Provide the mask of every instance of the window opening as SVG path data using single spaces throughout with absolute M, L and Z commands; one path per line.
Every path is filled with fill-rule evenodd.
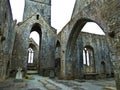
M 29 48 L 28 50 L 29 54 L 28 59 L 28 63 L 33 63 L 34 52 L 32 48 Z
M 37 21 L 39 19 L 39 15 L 37 15 L 36 17 Z

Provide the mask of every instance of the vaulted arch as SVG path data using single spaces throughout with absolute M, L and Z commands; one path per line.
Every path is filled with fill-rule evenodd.
M 61 45 L 59 40 L 57 40 L 56 45 L 56 47 L 60 47 Z
M 65 67 L 65 72 L 66 70 L 65 74 L 70 76 L 70 74 L 72 78 L 72 73 L 73 71 L 72 70 L 73 62 L 76 62 L 73 60 L 75 60 L 74 56 L 73 52 L 74 54 L 73 50 L 74 52 L 75 48 L 76 45 L 75 45 L 79 36 L 80 36 L 81 31 L 87 22 L 93 22 L 97 24 L 103 31 L 104 33 L 105 31 L 96 21 L 86 18 L 81 18 L 77 20 L 76 21 L 72 26 L 71 24 L 72 28 L 72 29 L 69 30 L 70 33 L 68 35 L 68 39 L 66 44 L 65 59 L 66 66 Z M 95 67 L 93 63 L 92 68 L 94 69 L 91 69 L 91 72 L 95 72 Z M 82 71 L 83 67 L 81 66 L 80 65 L 80 69 L 79 71 L 82 73 Z M 81 63 L 83 63 L 83 61 L 80 61 L 80 64 L 81 65 L 83 65 Z M 81 47 L 83 47 L 85 46 L 82 46 L 82 42 L 81 45 Z
M 80 18 L 82 19 L 77 20 L 72 29 L 68 37 L 67 45 L 66 49 L 67 47 L 66 52 L 66 56 L 69 54 L 70 57 L 70 52 L 73 50 L 74 46 L 75 43 L 82 29 L 87 22 L 95 22 L 96 24 L 96 22 L 90 19 L 84 18 Z M 103 31 L 104 31 L 104 28 L 103 30 L 101 26 L 100 26 Z
M 29 41 L 28 56 L 28 62 L 27 69 L 30 70 L 37 70 L 38 73 L 40 66 L 40 57 L 41 43 L 41 39 L 42 35 L 41 26 L 39 23 L 34 23 L 32 26 L 31 30 L 30 31 Z M 36 38 L 37 36 L 38 34 L 38 38 Z M 37 41 L 39 42 L 36 42 Z
M 35 31 L 39 33 L 40 36 L 42 33 L 41 29 L 41 25 L 38 23 L 34 23 L 32 26 L 30 33 L 31 32 Z

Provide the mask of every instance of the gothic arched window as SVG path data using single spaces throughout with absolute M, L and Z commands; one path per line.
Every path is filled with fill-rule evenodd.
M 28 51 L 29 55 L 28 53 L 28 63 L 33 63 L 34 52 L 32 48 L 29 48 Z

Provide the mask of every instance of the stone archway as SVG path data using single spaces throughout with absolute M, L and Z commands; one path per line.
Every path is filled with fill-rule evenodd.
M 71 72 L 72 68 L 71 70 L 72 66 L 72 59 L 74 56 L 73 55 L 73 51 L 75 47 L 75 43 L 82 29 L 87 22 L 95 22 L 96 24 L 96 22 L 90 19 L 84 18 L 80 18 L 82 19 L 77 20 L 72 29 L 68 37 L 67 45 L 66 50 L 66 54 L 65 52 L 66 56 L 65 59 L 66 57 L 65 61 L 66 59 L 66 76 L 68 74 L 69 77 L 71 73 L 71 78 L 72 76 L 72 70 Z M 103 30 L 105 33 L 104 29 Z
M 103 23 L 100 22 L 99 25 L 97 22 L 101 21 L 100 20 L 96 21 L 98 20 L 94 18 L 88 19 L 86 18 L 76 19 L 76 17 L 72 19 L 74 21 L 69 22 L 68 25 L 71 25 L 72 29 L 69 30 L 69 33 L 67 39 L 65 55 L 65 66 L 66 64 L 65 69 L 65 77 L 71 76 L 72 78 L 72 73 L 71 69 L 72 65 L 71 63 L 72 59 L 71 61 L 72 57 L 72 50 L 74 49 L 74 45 L 77 39 L 79 34 L 81 31 L 81 30 L 86 23 L 89 22 L 95 22 L 100 26 L 101 26 L 101 29 L 102 27 L 105 34 L 106 34 L 105 36 L 109 45 L 111 48 L 110 47 L 111 51 L 110 49 L 111 53 L 111 59 L 115 68 L 114 69 L 115 73 L 119 71 L 118 68 L 118 67 L 120 64 L 116 64 L 119 63 L 120 63 L 119 61 L 119 57 L 118 53 L 120 48 L 118 44 L 120 43 L 119 37 L 119 33 L 118 35 L 119 32 L 117 33 L 115 34 L 114 30 L 113 32 L 109 32 L 110 27 L 108 26 L 107 26 L 109 22 L 106 23 L 102 21 Z M 114 77 L 116 78 L 116 82 L 117 86 L 120 84 L 118 80 L 119 80 L 118 77 Z M 113 35 L 117 35 L 118 36 L 115 36 Z M 115 43 L 114 44 L 114 45 L 111 44 Z M 74 22 L 73 24 L 71 23 Z M 117 48 L 118 50 L 115 49 Z M 76 24 L 75 22 L 76 20 Z M 119 88 L 118 86 L 117 88 Z M 104 24 L 106 25 L 103 25 Z
M 102 61 L 101 64 L 101 72 L 102 74 L 106 74 L 106 65 L 104 61 Z
M 39 35 L 39 44 L 38 49 L 36 46 L 36 50 L 37 48 L 38 50 L 37 49 L 38 53 L 36 60 L 37 58 L 36 64 L 37 64 L 36 68 L 38 71 L 39 74 L 40 72 L 40 61 L 41 63 L 40 59 L 41 53 L 40 54 L 41 50 L 41 46 L 42 34 L 41 27 L 39 23 L 34 23 L 31 29 L 30 33 L 34 32 L 34 31 L 38 33 Z M 33 45 L 31 44 L 28 46 L 31 47 L 34 49 Z M 34 35 L 34 37 L 35 37 L 35 36 Z
M 57 40 L 56 45 L 56 51 L 55 55 L 56 53 L 55 58 L 55 74 L 59 79 L 60 77 L 61 65 L 61 56 L 60 58 L 61 54 L 60 56 L 61 49 L 61 45 L 59 40 Z
M 27 72 L 28 70 L 35 71 L 36 71 L 37 74 L 38 71 L 38 66 L 39 62 L 38 64 L 39 59 L 38 58 L 38 54 L 39 50 L 37 48 L 34 44 L 30 43 L 28 50 L 28 55 L 27 68 Z

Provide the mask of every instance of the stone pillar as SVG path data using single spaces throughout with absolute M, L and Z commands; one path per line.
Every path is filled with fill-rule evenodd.
M 0 52 L 0 82 L 3 81 L 4 77 L 4 63 L 3 60 L 4 62 L 3 53 L 1 50 Z
M 120 60 L 115 60 L 117 61 L 112 61 L 114 66 L 114 75 L 116 83 L 116 86 L 117 90 L 120 90 Z
M 113 66 L 114 70 L 114 74 L 116 83 L 116 86 L 117 90 L 120 90 L 120 39 L 119 41 L 120 37 L 118 34 L 119 38 L 118 36 L 116 40 L 115 38 L 115 41 L 113 45 L 113 50 L 114 48 L 112 55 L 112 61 L 114 68 Z
M 1 71 L 0 76 L 0 82 L 2 78 L 2 55 L 0 50 L 0 73 Z
M 2 36 L 0 34 L 0 54 L 2 50 L 2 41 L 1 43 Z

